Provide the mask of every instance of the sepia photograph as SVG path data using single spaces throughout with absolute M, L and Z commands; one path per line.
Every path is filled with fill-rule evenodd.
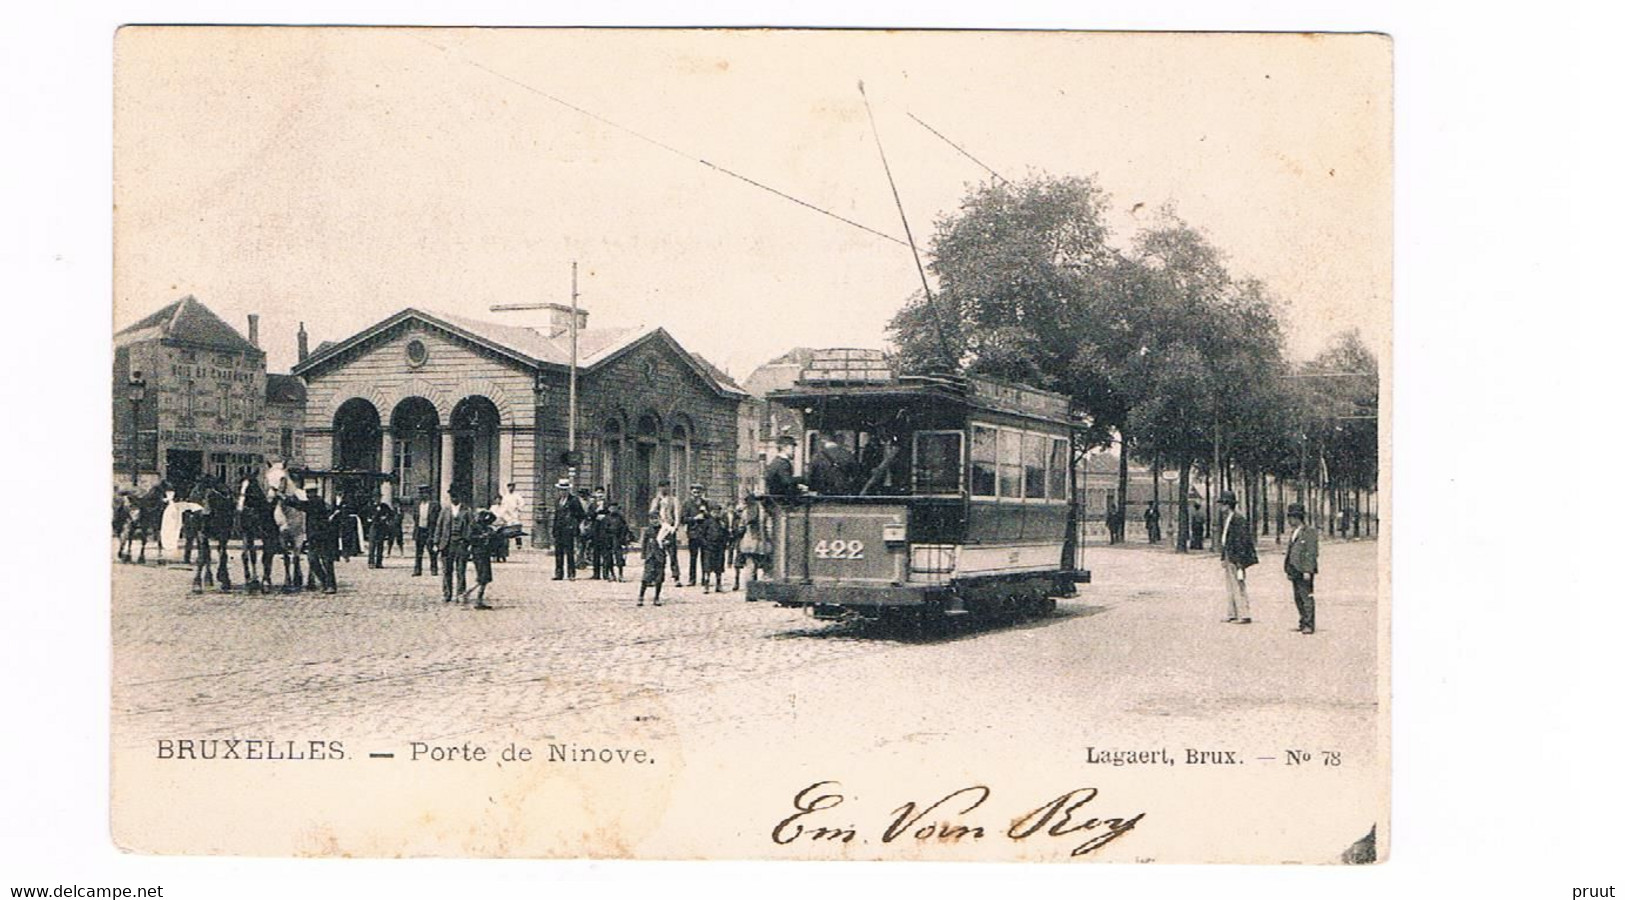
M 1390 570 L 1393 354 L 1393 43 L 1385 34 L 728 29 L 128 26 L 113 39 L 113 249 L 109 464 L 111 840 L 130 853 L 244 856 L 1362 865 L 1387 861 L 1390 843 Z

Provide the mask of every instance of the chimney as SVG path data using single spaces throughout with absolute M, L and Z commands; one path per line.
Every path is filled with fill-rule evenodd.
M 302 320 L 299 324 L 299 329 L 297 333 L 297 352 L 299 361 L 303 362 L 309 354 L 308 336 Z
M 568 337 L 572 311 L 570 306 L 556 303 L 529 303 L 525 304 L 498 304 L 490 306 L 490 312 L 499 314 L 498 319 L 504 323 L 528 328 L 550 338 Z M 575 311 L 576 327 L 580 330 L 586 330 L 588 315 L 587 311 L 578 307 Z
M 248 314 L 248 341 L 257 348 L 259 347 L 259 318 L 258 314 Z

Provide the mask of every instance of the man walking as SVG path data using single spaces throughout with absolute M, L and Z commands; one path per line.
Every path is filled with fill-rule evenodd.
M 418 495 L 416 503 L 412 508 L 413 533 L 415 549 L 415 563 L 412 575 L 415 577 L 423 575 L 423 559 L 426 550 L 429 557 L 431 575 L 438 575 L 438 560 L 439 552 L 436 543 L 436 525 L 441 512 L 440 504 L 432 497 L 430 484 L 420 484 L 417 489 Z
M 468 558 L 468 542 L 473 530 L 473 520 L 472 511 L 461 492 L 452 492 L 450 506 L 442 510 L 436 524 L 435 545 L 441 558 L 442 568 L 442 586 L 444 602 L 451 602 L 454 595 L 459 597 L 466 592 L 466 570 Z
M 554 580 L 574 579 L 576 571 L 575 546 L 585 511 L 580 499 L 574 495 L 569 479 L 560 479 L 556 484 L 558 494 L 553 511 L 552 536 L 554 543 L 555 571 Z
M 1305 508 L 1301 503 L 1289 504 L 1287 514 L 1291 535 L 1288 542 L 1284 567 L 1293 589 L 1293 598 L 1299 614 L 1298 632 L 1307 635 L 1315 634 L 1315 624 L 1314 577 L 1318 570 L 1318 531 L 1311 525 L 1306 524 Z
M 1258 562 L 1250 525 L 1245 517 L 1236 512 L 1237 499 L 1233 492 L 1225 489 L 1218 500 L 1224 510 L 1221 516 L 1218 539 L 1221 563 L 1224 573 L 1228 599 L 1228 615 L 1224 622 L 1240 624 L 1251 624 L 1246 585 L 1246 569 Z

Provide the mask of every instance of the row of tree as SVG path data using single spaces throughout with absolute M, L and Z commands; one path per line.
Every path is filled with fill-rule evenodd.
M 1119 444 L 1119 498 L 1126 497 L 1130 455 L 1160 472 L 1178 471 L 1178 548 L 1188 546 L 1190 485 L 1194 474 L 1252 500 L 1263 495 L 1265 479 L 1292 483 L 1297 500 L 1332 509 L 1352 493 L 1376 488 L 1378 375 L 1376 359 L 1355 333 L 1343 333 L 1310 362 L 1294 366 L 1284 356 L 1279 302 L 1260 281 L 1231 273 L 1221 250 L 1167 207 L 1119 249 L 1106 222 L 1107 198 L 1091 178 L 1032 176 L 1020 182 L 992 181 L 971 189 L 958 210 L 939 219 L 931 244 L 935 294 L 914 296 L 890 323 L 891 335 L 905 369 L 981 373 L 1068 394 L 1086 424 L 1075 443 L 1076 452 Z

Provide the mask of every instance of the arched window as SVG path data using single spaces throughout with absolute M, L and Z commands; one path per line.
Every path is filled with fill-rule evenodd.
M 622 469 L 622 461 L 623 429 L 619 418 L 612 417 L 604 424 L 598 469 L 600 482 L 605 488 L 608 496 L 624 504 L 629 501 L 623 496 L 625 487 Z
M 498 458 L 500 414 L 494 403 L 486 397 L 476 395 L 463 398 L 452 411 L 450 425 L 454 435 L 451 490 L 464 496 L 477 508 L 490 506 L 495 501 L 501 489 Z
M 686 489 L 692 482 L 692 475 L 690 439 L 690 433 L 686 425 L 680 422 L 673 425 L 670 444 L 670 478 L 676 491 L 680 492 Z
M 391 413 L 391 428 L 394 440 L 394 472 L 403 497 L 413 497 L 419 485 L 427 485 L 438 495 L 439 485 L 440 422 L 438 412 L 432 403 L 425 398 L 414 396 L 402 400 Z
M 346 400 L 335 413 L 333 426 L 334 430 L 333 463 L 335 468 L 358 471 L 378 471 L 384 463 L 380 458 L 382 432 L 378 410 L 368 400 L 356 397 Z

